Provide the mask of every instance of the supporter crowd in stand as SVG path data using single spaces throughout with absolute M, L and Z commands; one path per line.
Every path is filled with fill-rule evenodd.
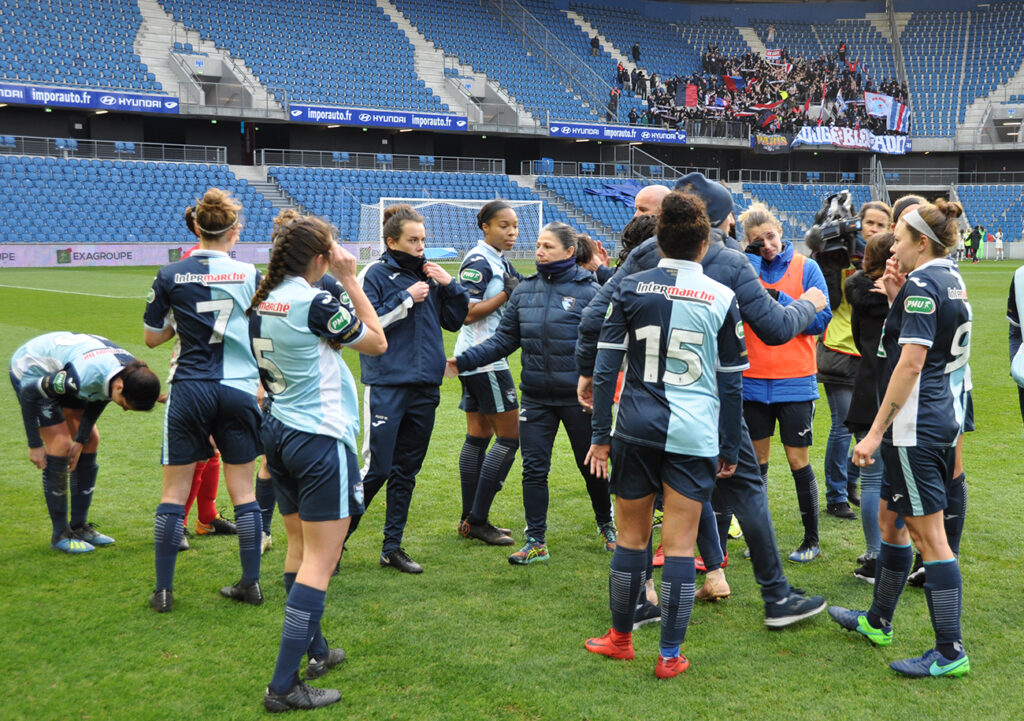
M 617 68 L 617 83 L 647 101 L 647 110 L 641 113 L 631 109 L 629 124 L 677 126 L 688 121 L 724 120 L 747 123 L 754 129 L 768 133 L 797 133 L 800 127 L 812 125 L 866 129 L 877 135 L 905 134 L 887 129 L 886 118 L 870 116 L 865 111 L 864 92 L 873 92 L 891 96 L 897 102 L 906 104 L 907 88 L 896 79 L 877 80 L 871 76 L 865 62 L 847 58 L 845 43 L 841 43 L 836 52 L 811 60 L 792 56 L 784 47 L 771 60 L 750 52 L 739 56 L 725 57 L 715 45 L 709 45 L 702 57 L 702 69 L 687 76 L 673 76 L 662 84 L 656 73 L 648 79 L 642 71 L 629 71 L 619 64 Z M 820 123 L 816 106 L 822 107 Z

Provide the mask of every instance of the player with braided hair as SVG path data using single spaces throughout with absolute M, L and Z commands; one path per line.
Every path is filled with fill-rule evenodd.
M 196 462 L 212 457 L 211 435 L 222 455 L 225 481 L 234 505 L 242 569 L 240 582 L 220 589 L 224 597 L 258 606 L 264 599 L 259 585 L 261 520 L 252 485 L 254 459 L 259 455 L 260 412 L 256 400 L 258 377 L 256 362 L 249 350 L 245 311 L 260 279 L 255 266 L 233 260 L 228 254 L 241 232 L 241 205 L 222 189 L 210 188 L 196 204 L 194 219 L 201 245 L 190 257 L 163 267 L 158 273 L 148 298 L 144 319 L 146 346 L 155 347 L 178 335 L 182 349 L 172 377 L 164 427 L 163 453 L 163 494 L 156 512 L 154 539 L 157 582 L 149 605 L 159 613 L 173 610 L 173 581 L 176 556 L 181 541 L 184 510 Z
M 363 495 L 356 454 L 356 440 L 359 430 L 358 403 L 354 379 L 338 350 L 345 345 L 370 356 L 384 353 L 388 345 L 376 313 L 356 279 L 356 259 L 333 241 L 330 227 L 320 219 L 295 215 L 278 224 L 268 271 L 252 299 L 248 310 L 251 345 L 267 395 L 273 398 L 262 429 L 265 467 L 269 471 L 288 537 L 284 580 L 288 595 L 278 661 L 263 701 L 269 711 L 322 707 L 340 701 L 340 692 L 308 686 L 297 678 L 302 654 L 308 655 L 306 679 L 318 677 L 346 658 L 342 648 L 329 648 L 320 628 L 327 586 L 338 561 L 351 516 L 363 511 Z M 354 305 L 341 304 L 334 296 L 315 287 L 330 267 Z

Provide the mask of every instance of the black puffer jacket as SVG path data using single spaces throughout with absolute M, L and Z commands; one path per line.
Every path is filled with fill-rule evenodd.
M 524 399 L 540 405 L 577 405 L 577 388 L 578 376 L 574 358 L 578 328 L 583 311 L 600 289 L 593 274 L 575 265 L 569 270 L 555 275 L 541 273 L 528 277 L 516 287 L 506 306 L 500 323 L 494 335 L 485 341 L 468 349 L 456 359 L 459 371 L 473 369 L 507 356 L 522 346 L 522 368 L 520 388 Z
M 889 308 L 886 295 L 871 292 L 875 282 L 861 270 L 847 279 L 845 286 L 846 296 L 852 307 L 852 328 L 854 341 L 861 356 L 854 379 L 853 394 L 845 424 L 855 433 L 868 430 L 873 422 L 879 407 L 876 382 L 877 372 L 877 353 L 883 327 Z

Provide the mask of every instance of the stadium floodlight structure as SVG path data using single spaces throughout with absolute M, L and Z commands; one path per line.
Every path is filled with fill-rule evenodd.
M 458 199 L 395 197 L 383 197 L 375 204 L 365 204 L 361 206 L 358 242 L 362 245 L 373 245 L 383 252 L 385 244 L 381 234 L 385 208 L 397 204 L 408 204 L 425 218 L 427 258 L 461 260 L 483 237 L 476 220 L 479 210 L 494 199 Z M 543 201 L 533 200 L 502 200 L 515 210 L 519 224 L 519 237 L 515 248 L 506 255 L 512 258 L 533 258 L 536 240 L 543 225 Z

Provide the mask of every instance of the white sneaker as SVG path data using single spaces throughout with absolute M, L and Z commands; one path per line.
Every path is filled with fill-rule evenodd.
M 272 546 L 272 536 L 268 533 L 264 532 L 262 533 L 261 548 L 261 555 L 265 554 Z

